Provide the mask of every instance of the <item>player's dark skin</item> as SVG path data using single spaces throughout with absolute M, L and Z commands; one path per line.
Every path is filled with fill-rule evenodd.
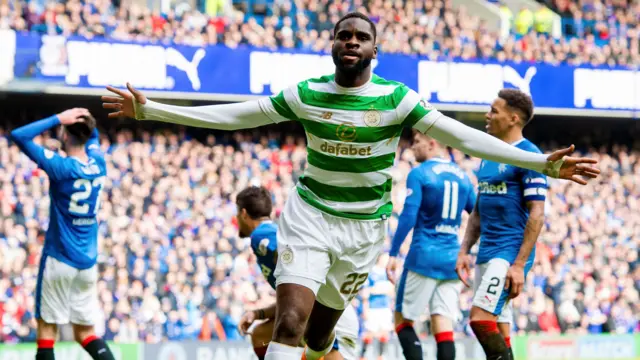
M 320 351 L 327 348 L 332 338 L 333 329 L 344 311 L 330 308 L 316 301 L 314 293 L 306 287 L 295 284 L 280 284 L 277 288 L 277 302 L 274 332 L 272 340 L 279 343 L 292 346 L 297 346 L 305 329 L 305 337 L 308 347 L 314 350 Z M 335 82 L 342 87 L 358 87 L 367 83 L 371 76 L 371 61 L 377 57 L 377 50 L 373 30 L 368 22 L 359 18 L 348 18 L 340 23 L 336 31 L 332 52 L 332 56 L 336 66 L 335 73 Z

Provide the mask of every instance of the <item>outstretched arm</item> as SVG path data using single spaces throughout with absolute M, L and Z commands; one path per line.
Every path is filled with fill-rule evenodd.
M 429 135 L 438 140 L 469 155 L 492 161 L 513 165 L 519 167 L 533 170 L 542 173 L 546 173 L 552 176 L 551 172 L 555 170 L 555 163 L 547 161 L 548 155 L 534 153 L 522 150 L 504 142 L 490 135 L 465 125 L 456 120 L 446 116 L 440 116 L 428 131 Z
M 574 151 L 574 146 L 556 151 L 550 155 L 537 154 L 519 149 L 483 132 L 476 130 L 440 113 L 425 101 L 421 101 L 407 118 L 411 119 L 412 126 L 418 130 L 431 136 L 437 140 L 447 145 L 460 150 L 467 154 L 488 160 L 512 165 L 518 167 L 536 171 L 555 178 L 563 178 L 584 185 L 588 182 L 581 177 L 596 178 L 601 170 L 589 165 L 598 163 L 593 159 L 572 157 L 568 156 Z
M 138 120 L 154 120 L 171 123 L 189 126 L 222 130 L 234 130 L 252 128 L 275 123 L 266 114 L 262 107 L 263 100 L 259 100 L 230 104 L 190 107 L 167 105 L 147 100 L 146 104 L 136 103 L 135 110 L 135 118 Z
M 177 106 L 158 103 L 149 100 L 139 91 L 127 83 L 128 91 L 107 87 L 108 90 L 120 97 L 103 96 L 103 107 L 115 110 L 108 117 L 128 116 L 140 120 L 153 120 L 189 126 L 225 130 L 234 130 L 258 127 L 264 125 L 290 120 L 295 120 L 293 113 L 286 99 L 290 102 L 294 102 L 293 96 L 284 96 L 288 89 L 274 97 L 240 103 L 191 107 Z

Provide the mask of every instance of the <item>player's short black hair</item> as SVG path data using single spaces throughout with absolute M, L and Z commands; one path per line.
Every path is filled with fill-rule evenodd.
M 236 197 L 236 203 L 239 210 L 245 209 L 248 215 L 253 219 L 257 219 L 270 216 L 272 211 L 272 202 L 270 193 L 266 188 L 262 187 L 250 186 L 241 191 Z
M 498 97 L 502 99 L 506 102 L 508 106 L 520 112 L 523 117 L 522 120 L 525 126 L 531 121 L 533 117 L 534 106 L 532 98 L 528 94 L 518 89 L 510 88 L 506 88 L 499 91 Z
M 83 121 L 75 123 L 71 125 L 66 126 L 66 130 L 69 134 L 73 136 L 77 143 L 81 145 L 85 144 L 91 136 L 92 133 L 96 126 L 96 121 L 94 117 L 90 115 L 86 116 L 82 116 Z
M 377 31 L 376 26 L 370 18 L 364 14 L 359 12 L 351 12 L 345 15 L 336 22 L 334 29 L 334 36 L 336 35 L 339 25 L 344 21 L 351 18 L 358 18 L 363 20 L 369 23 L 373 36 L 374 43 L 376 42 L 377 36 Z

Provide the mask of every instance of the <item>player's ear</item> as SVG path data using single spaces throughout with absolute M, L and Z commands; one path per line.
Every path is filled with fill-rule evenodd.
M 374 45 L 373 50 L 373 59 L 376 59 L 377 57 L 378 49 L 377 45 Z
M 242 208 L 240 214 L 238 215 L 242 216 L 243 219 L 246 219 L 248 216 L 248 212 L 247 214 L 246 208 Z
M 511 123 L 515 125 L 517 124 L 521 124 L 521 120 L 519 115 L 518 113 L 514 111 L 511 115 Z

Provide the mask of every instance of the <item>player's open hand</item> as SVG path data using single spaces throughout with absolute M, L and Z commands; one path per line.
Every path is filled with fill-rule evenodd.
M 397 278 L 397 272 L 398 262 L 397 257 L 392 257 L 390 256 L 387 264 L 386 271 L 387 277 L 390 282 L 395 285 L 396 280 Z
M 256 315 L 254 311 L 249 311 L 244 314 L 243 315 L 238 325 L 238 328 L 242 336 L 248 334 L 248 330 L 252 324 L 253 324 L 256 319 Z
M 509 299 L 516 298 L 521 292 L 524 286 L 524 267 L 517 265 L 512 265 L 508 270 L 505 282 L 505 290 L 509 290 Z
M 112 111 L 108 114 L 108 118 L 125 117 L 135 118 L 135 111 L 134 100 L 141 104 L 145 104 L 147 100 L 145 96 L 139 91 L 134 88 L 127 82 L 127 87 L 128 91 L 120 90 L 110 86 L 107 86 L 107 90 L 119 96 L 118 97 L 110 96 L 101 96 L 102 103 L 103 108 L 111 110 Z
M 456 266 L 455 270 L 459 278 L 463 283 L 466 287 L 470 287 L 468 280 L 471 269 L 471 259 L 470 255 L 464 254 L 459 254 L 456 262 Z
M 83 121 L 85 116 L 90 116 L 90 112 L 84 108 L 74 108 L 65 111 L 61 113 L 57 114 L 57 116 L 61 124 L 66 126 L 74 124 Z
M 568 156 L 575 150 L 575 146 L 571 145 L 570 147 L 553 152 L 547 159 L 549 162 L 544 172 L 547 175 L 556 178 L 566 179 L 582 185 L 587 185 L 587 180 L 595 178 L 600 174 L 600 170 L 594 166 L 589 166 L 592 164 L 597 164 L 597 160 L 589 158 L 579 157 L 574 157 Z

